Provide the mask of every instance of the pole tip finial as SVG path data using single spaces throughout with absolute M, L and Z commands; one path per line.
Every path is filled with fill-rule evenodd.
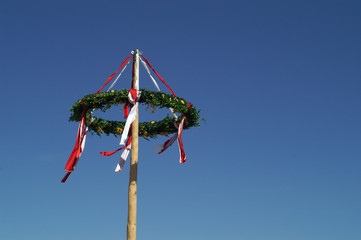
M 134 49 L 136 50 L 131 51 L 131 54 L 140 54 L 141 56 L 142 52 L 138 49 Z

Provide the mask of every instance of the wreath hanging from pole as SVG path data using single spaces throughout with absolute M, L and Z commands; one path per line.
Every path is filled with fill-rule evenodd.
M 147 104 L 154 109 L 157 107 L 160 108 L 172 108 L 175 113 L 185 114 L 184 130 L 193 127 L 199 127 L 199 111 L 197 111 L 195 107 L 184 99 L 176 97 L 172 95 L 161 92 L 149 91 L 150 90 L 140 89 L 141 95 L 138 102 L 140 103 Z M 125 89 L 120 91 L 112 90 L 108 92 L 92 94 L 87 95 L 77 102 L 75 102 L 71 108 L 71 112 L 70 121 L 81 121 L 82 115 L 84 108 L 88 109 L 101 110 L 104 112 L 113 105 L 127 104 L 128 100 L 129 90 Z M 168 115 L 160 121 L 143 122 L 139 124 L 139 135 L 145 138 L 154 138 L 160 135 L 167 136 L 178 131 L 178 129 L 175 124 L 180 122 L 180 118 L 176 118 Z M 92 116 L 92 113 L 88 111 L 86 117 L 86 124 L 89 124 L 90 119 L 93 119 L 92 122 L 89 126 L 89 131 L 90 131 L 99 135 L 103 133 L 107 135 L 112 134 L 119 137 L 123 132 L 126 121 L 110 121 L 98 117 Z
M 173 117 L 168 115 L 163 119 L 159 121 L 143 122 L 139 124 L 139 135 L 145 138 L 155 138 L 159 135 L 167 136 L 173 133 L 175 134 L 163 144 L 156 146 L 156 148 L 161 148 L 160 154 L 173 144 L 177 139 L 180 153 L 180 163 L 184 163 L 187 159 L 184 150 L 182 140 L 182 130 L 197 126 L 199 126 L 199 111 L 191 104 L 184 99 L 177 97 L 173 91 L 160 75 L 154 69 L 146 58 L 142 54 L 140 59 L 138 49 L 136 54 L 133 52 L 122 64 L 117 71 L 110 76 L 102 87 L 94 94 L 90 94 L 85 96 L 71 107 L 71 112 L 70 121 L 75 121 L 79 122 L 78 132 L 74 148 L 65 167 L 68 172 L 61 181 L 66 181 L 70 174 L 74 169 L 82 153 L 85 146 L 86 134 L 90 131 L 99 135 L 103 133 L 109 135 L 121 136 L 120 145 L 126 145 L 112 152 L 99 152 L 104 156 L 109 156 L 123 149 L 124 149 L 118 164 L 115 170 L 117 172 L 121 171 L 128 156 L 131 149 L 131 143 L 132 135 L 130 128 L 135 118 L 139 103 L 143 104 L 147 104 L 155 110 L 155 107 L 162 108 L 170 108 Z M 128 90 L 124 89 L 119 91 L 113 90 L 109 91 L 117 81 L 129 63 L 130 59 L 133 55 L 139 58 L 144 66 L 158 91 L 159 92 L 152 91 L 145 89 L 139 89 L 139 81 L 132 82 L 132 88 Z M 103 119 L 92 115 L 93 110 L 100 110 L 105 111 L 113 105 L 120 105 L 124 103 L 124 117 L 128 121 L 112 121 Z M 161 92 L 159 87 L 149 70 L 147 64 L 157 76 L 166 86 L 171 91 L 172 95 Z M 120 70 L 120 73 L 110 87 L 107 92 L 100 92 L 115 76 Z M 128 106 L 131 105 L 131 110 L 128 116 Z M 176 114 L 179 113 L 182 115 L 178 118 Z

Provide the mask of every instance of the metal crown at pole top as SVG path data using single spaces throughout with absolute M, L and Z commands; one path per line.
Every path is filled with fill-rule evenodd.
M 131 54 L 140 54 L 141 56 L 142 52 L 138 49 L 134 49 L 136 50 L 131 51 Z

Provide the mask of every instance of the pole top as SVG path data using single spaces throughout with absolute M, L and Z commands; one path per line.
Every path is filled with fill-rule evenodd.
M 134 49 L 136 50 L 131 51 L 131 54 L 140 54 L 141 56 L 142 52 L 138 49 Z

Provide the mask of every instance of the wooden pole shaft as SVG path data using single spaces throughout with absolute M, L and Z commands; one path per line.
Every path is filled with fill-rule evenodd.
M 137 203 L 137 177 L 138 155 L 138 146 L 139 140 L 138 142 L 139 124 L 139 108 L 137 108 L 136 118 L 132 124 L 132 133 L 131 150 L 130 173 L 129 179 L 128 202 L 128 212 L 127 235 L 127 240 L 136 240 L 136 225 Z M 133 64 L 133 88 L 136 89 L 136 85 L 139 80 L 139 50 L 135 50 Z

